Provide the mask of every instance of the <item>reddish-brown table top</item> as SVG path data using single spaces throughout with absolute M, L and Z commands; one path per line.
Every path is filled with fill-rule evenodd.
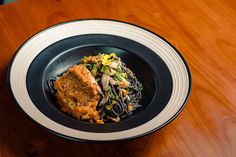
M 236 1 L 232 0 L 218 0 L 214 1 L 208 0 L 180 0 L 176 1 L 166 0 L 147 0 L 143 1 L 139 0 L 67 0 L 19 0 L 19 1 L 0 6 L 0 156 L 6 157 L 45 156 L 85 156 L 89 157 L 96 156 L 131 156 L 135 157 L 142 156 L 150 157 L 165 156 L 193 157 L 208 156 L 216 157 L 217 156 L 236 156 L 236 37 L 235 33 L 236 23 Z M 192 74 L 192 90 L 190 98 L 185 108 L 182 112 L 175 120 L 165 127 L 158 131 L 145 137 L 130 141 L 116 143 L 102 144 L 94 144 L 82 143 L 66 140 L 51 134 L 40 128 L 25 117 L 17 108 L 8 92 L 8 87 L 6 81 L 7 68 L 9 63 L 17 48 L 28 38 L 37 32 L 45 28 L 60 22 L 82 18 L 106 18 L 120 20 L 133 23 L 147 28 L 162 36 L 175 46 L 182 54 L 188 63 Z

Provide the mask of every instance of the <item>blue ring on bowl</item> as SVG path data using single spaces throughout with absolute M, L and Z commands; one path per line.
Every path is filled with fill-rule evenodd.
M 58 123 L 71 128 L 91 132 L 98 132 L 103 133 L 119 131 L 130 129 L 138 126 L 150 120 L 163 110 L 170 98 L 172 90 L 172 79 L 169 70 L 162 59 L 156 55 L 157 54 L 145 46 L 133 40 L 122 37 L 112 35 L 100 34 L 88 34 L 86 35 L 80 35 L 61 40 L 51 45 L 42 51 L 33 61 L 28 69 L 26 82 L 29 95 L 36 107 L 45 115 Z M 71 66 L 79 62 L 82 56 L 105 52 L 108 53 L 112 51 L 115 51 L 135 74 L 140 81 L 144 84 L 144 100 L 142 101 L 143 107 L 136 111 L 133 116 L 124 119 L 119 123 L 107 123 L 103 125 L 92 124 L 74 119 L 62 113 L 57 107 L 56 101 L 50 92 L 47 83 L 48 79 L 67 70 Z M 146 74 L 146 79 L 141 75 Z

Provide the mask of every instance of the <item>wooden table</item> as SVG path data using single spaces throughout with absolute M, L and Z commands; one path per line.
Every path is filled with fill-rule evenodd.
M 84 156 L 88 157 L 95 156 L 112 156 L 155 157 L 159 156 L 200 157 L 204 156 L 211 157 L 232 157 L 236 156 L 236 41 L 236 1 L 232 0 L 180 0 L 176 1 L 168 0 L 95 0 L 20 0 L 16 2 L 0 6 L 0 125 L 0 157 L 51 156 L 67 156 L 71 157 L 76 156 Z M 150 135 L 135 140 L 123 142 L 106 144 L 92 144 L 82 143 L 66 140 L 51 134 L 40 128 L 29 120 L 19 111 L 8 93 L 8 87 L 6 81 L 7 68 L 10 60 L 19 46 L 28 38 L 37 32 L 47 27 L 63 21 L 85 18 L 95 18 L 93 17 L 115 19 L 130 22 L 147 28 L 162 36 L 175 46 L 182 54 L 188 63 L 192 74 L 192 90 L 190 98 L 185 108 L 179 116 L 172 122 L 162 129 Z

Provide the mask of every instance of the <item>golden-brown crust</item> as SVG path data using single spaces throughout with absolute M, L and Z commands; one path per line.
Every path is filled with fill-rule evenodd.
M 90 72 L 86 67 L 85 65 L 81 64 L 75 66 L 71 68 L 61 77 L 57 80 L 55 81 L 54 86 L 54 87 L 57 91 L 55 95 L 57 99 L 57 101 L 62 111 L 75 117 L 78 119 L 87 120 L 91 122 L 94 121 L 100 123 L 100 117 L 99 113 L 96 109 L 96 107 L 98 103 L 100 98 L 100 94 L 101 90 L 99 86 L 95 80 L 92 76 Z

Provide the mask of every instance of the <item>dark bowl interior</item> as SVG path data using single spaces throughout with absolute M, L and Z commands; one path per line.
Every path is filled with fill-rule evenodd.
M 172 90 L 172 79 L 169 71 L 164 62 L 151 50 L 143 45 L 132 40 L 116 36 L 96 34 L 85 35 L 68 38 L 55 43 L 42 51 L 34 60 L 31 64 L 27 74 L 27 87 L 29 95 L 36 106 L 42 113 L 56 122 L 68 127 L 80 130 L 92 132 L 111 132 L 129 129 L 140 125 L 150 120 L 163 110 L 169 100 Z M 144 87 L 142 93 L 143 97 L 141 101 L 142 106 L 136 110 L 132 116 L 124 118 L 118 123 L 107 123 L 103 125 L 91 124 L 87 122 L 77 120 L 63 113 L 59 110 L 55 99 L 48 86 L 47 81 L 53 77 L 66 71 L 70 67 L 79 63 L 80 59 L 89 55 L 95 55 L 99 53 L 110 53 L 115 52 L 127 65 L 135 74 Z

